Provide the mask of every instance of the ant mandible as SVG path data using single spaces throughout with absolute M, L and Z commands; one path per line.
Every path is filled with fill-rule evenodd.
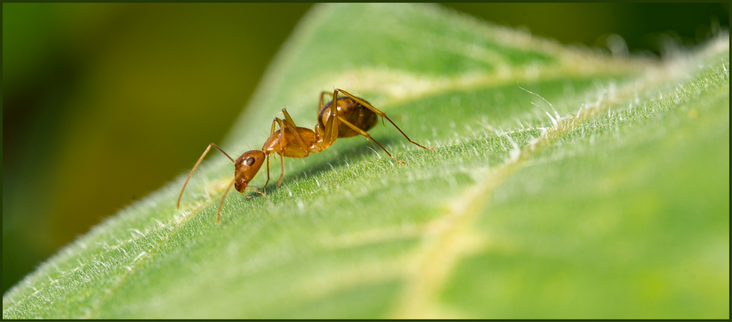
M 217 210 L 217 224 L 220 224 L 220 213 L 223 202 L 233 184 L 239 192 L 244 194 L 247 186 L 257 173 L 266 158 L 267 164 L 267 180 L 261 189 L 265 188 L 270 180 L 269 171 L 269 156 L 273 153 L 279 153 L 281 162 L 281 173 L 277 185 L 281 184 L 285 172 L 284 163 L 284 157 L 297 158 L 307 157 L 311 153 L 318 153 L 330 147 L 339 137 L 343 138 L 362 135 L 368 140 L 372 140 L 393 159 L 402 164 L 406 164 L 392 155 L 366 132 L 378 123 L 378 116 L 385 118 L 410 142 L 424 149 L 434 151 L 434 149 L 425 147 L 413 141 L 383 112 L 377 109 L 366 101 L 340 89 L 334 89 L 331 102 L 323 104 L 323 96 L 330 93 L 325 91 L 321 92 L 318 113 L 318 123 L 313 130 L 297 126 L 285 109 L 281 110 L 284 114 L 284 120 L 277 117 L 272 122 L 270 136 L 264 144 L 262 150 L 253 150 L 245 152 L 235 160 L 216 144 L 212 143 L 208 146 L 193 168 L 183 186 L 177 202 L 178 209 L 182 195 L 189 180 L 212 146 L 219 150 L 235 164 L 234 180 L 228 184 Z M 339 92 L 346 96 L 338 97 Z M 279 130 L 275 131 L 278 124 Z

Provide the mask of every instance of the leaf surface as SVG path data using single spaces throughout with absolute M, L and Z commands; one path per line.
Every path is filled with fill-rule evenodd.
M 638 58 L 618 58 L 584 49 L 572 48 L 479 21 L 432 5 L 320 5 L 307 15 L 274 60 L 255 95 L 222 146 L 232 156 L 258 147 L 268 136 L 272 120 L 284 106 L 301 127 L 315 126 L 319 92 L 337 87 L 363 97 L 390 116 L 414 141 L 436 148 L 433 153 L 411 144 L 387 122 L 369 133 L 407 166 L 399 165 L 361 137 L 339 139 L 330 149 L 301 160 L 287 159 L 283 185 L 269 184 L 266 197 L 230 194 L 223 205 L 221 226 L 215 223 L 217 205 L 234 169 L 226 157 L 214 153 L 196 172 L 183 197 L 181 211 L 174 208 L 185 174 L 145 199 L 121 211 L 55 255 L 3 296 L 3 318 L 308 318 L 449 317 L 484 318 L 725 318 L 729 313 L 729 44 L 725 36 L 692 53 L 683 53 L 662 63 Z M 251 185 L 262 186 L 267 176 L 261 172 Z M 271 175 L 276 181 L 280 161 L 275 158 Z

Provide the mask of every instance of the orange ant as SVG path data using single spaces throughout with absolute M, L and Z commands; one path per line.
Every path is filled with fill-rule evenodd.
M 297 158 L 307 157 L 311 153 L 318 153 L 330 147 L 339 137 L 343 138 L 359 135 L 366 137 L 367 141 L 372 140 L 393 159 L 402 164 L 406 164 L 392 155 L 366 132 L 378 123 L 377 116 L 385 118 L 396 127 L 403 136 L 410 142 L 424 149 L 434 151 L 434 149 L 425 147 L 413 141 L 384 113 L 374 107 L 366 101 L 340 89 L 335 89 L 332 95 L 333 100 L 323 105 L 323 96 L 330 93 L 325 91 L 321 92 L 318 113 L 318 123 L 313 130 L 301 127 L 297 127 L 287 111 L 283 108 L 284 120 L 275 116 L 272 123 L 270 136 L 264 144 L 262 150 L 253 150 L 243 153 L 239 158 L 235 160 L 216 144 L 212 143 L 208 146 L 193 168 L 185 182 L 178 199 L 177 208 L 179 208 L 181 198 L 187 184 L 192 175 L 212 146 L 219 150 L 231 160 L 235 166 L 234 180 L 229 183 L 218 207 L 217 214 L 217 224 L 220 224 L 220 213 L 223 202 L 233 184 L 239 192 L 245 194 L 245 190 L 248 184 L 255 176 L 266 158 L 267 162 L 267 180 L 261 190 L 265 188 L 270 180 L 269 171 L 269 156 L 273 153 L 279 153 L 281 162 L 281 173 L 277 185 L 281 184 L 285 172 L 284 163 L 284 157 Z M 339 92 L 346 96 L 338 97 Z M 261 191 L 253 191 L 263 195 Z M 278 132 L 275 125 L 279 125 Z

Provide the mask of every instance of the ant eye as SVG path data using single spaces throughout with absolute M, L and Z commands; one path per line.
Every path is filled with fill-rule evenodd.
M 252 166 L 254 164 L 255 160 L 253 157 L 251 157 L 247 158 L 244 162 L 245 162 L 247 166 Z

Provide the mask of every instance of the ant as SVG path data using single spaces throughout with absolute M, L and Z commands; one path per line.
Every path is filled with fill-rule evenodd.
M 284 119 L 275 117 L 272 123 L 270 136 L 264 144 L 262 150 L 253 150 L 245 152 L 235 160 L 216 144 L 212 143 L 208 146 L 193 168 L 185 182 L 178 199 L 177 208 L 179 208 L 182 195 L 189 180 L 212 146 L 219 150 L 235 164 L 235 176 L 232 182 L 228 184 L 217 210 L 217 224 L 220 224 L 220 213 L 223 202 L 232 185 L 241 193 L 245 194 L 247 185 L 254 178 L 266 158 L 267 164 L 267 180 L 261 190 L 265 188 L 270 180 L 269 171 L 269 156 L 273 153 L 279 153 L 281 162 L 281 173 L 277 185 L 281 185 L 285 171 L 284 164 L 284 157 L 297 158 L 307 157 L 311 153 L 317 153 L 329 148 L 339 137 L 343 138 L 362 135 L 368 140 L 372 140 L 393 159 L 402 164 L 406 163 L 391 155 L 387 150 L 366 132 L 378 123 L 378 116 L 385 118 L 410 142 L 424 149 L 435 151 L 413 141 L 383 112 L 375 108 L 368 102 L 340 89 L 335 89 L 332 95 L 333 99 L 327 103 L 323 104 L 324 95 L 331 93 L 325 91 L 321 92 L 318 113 L 318 123 L 313 130 L 297 126 L 290 116 L 286 109 L 283 109 Z M 346 96 L 338 97 L 339 92 Z M 256 193 L 264 194 L 256 189 Z M 275 129 L 279 124 L 279 130 Z

